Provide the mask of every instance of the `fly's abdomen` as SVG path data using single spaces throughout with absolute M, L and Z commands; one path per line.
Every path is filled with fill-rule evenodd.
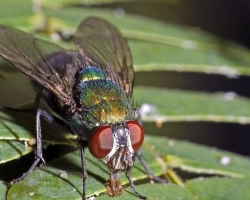
M 77 87 L 78 89 L 78 97 L 82 108 L 81 113 L 78 114 L 81 116 L 75 116 L 75 119 L 79 121 L 79 118 L 85 122 L 85 126 L 87 124 L 89 130 L 101 125 L 117 123 L 133 119 L 133 109 L 131 104 L 128 99 L 126 94 L 120 86 L 114 82 L 101 70 L 97 68 L 93 67 L 88 67 L 81 71 L 80 75 L 81 79 Z

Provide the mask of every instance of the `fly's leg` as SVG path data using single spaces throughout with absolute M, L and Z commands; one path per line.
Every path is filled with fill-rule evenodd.
M 150 178 L 158 182 L 163 183 L 167 183 L 167 180 L 159 178 L 160 177 L 155 176 L 144 159 L 142 155 L 142 152 L 141 148 L 132 156 L 134 157 L 132 159 L 134 164 L 136 158 L 138 158 L 141 163 L 145 169 L 147 173 L 148 173 Z M 137 196 L 141 199 L 147 200 L 147 198 L 139 194 L 139 193 L 136 189 L 134 184 L 131 178 L 130 173 L 132 169 L 133 166 L 129 166 L 126 171 L 126 175 L 129 181 L 131 187 L 135 195 Z
M 70 128 L 68 124 L 67 124 L 62 120 L 52 115 L 46 111 L 41 109 L 40 108 L 41 114 L 41 115 L 46 121 L 55 126 L 63 130 L 63 131 L 73 133 Z
M 41 125 L 40 121 L 41 113 L 41 109 L 39 109 L 37 110 L 36 119 L 36 127 L 37 141 L 37 145 L 36 158 L 34 162 L 27 172 L 25 173 L 20 177 L 10 182 L 10 184 L 13 184 L 18 182 L 22 180 L 31 173 L 40 161 L 42 161 L 44 164 L 45 162 L 43 158 L 42 151 L 42 142 Z
M 136 189 L 136 188 L 131 178 L 131 175 L 130 174 L 133 167 L 134 166 L 129 166 L 128 168 L 127 166 L 126 173 L 125 171 L 126 176 L 128 179 L 131 187 L 135 195 L 141 199 L 146 200 L 147 200 L 147 197 L 142 196 Z M 137 156 L 137 154 L 135 153 L 132 158 L 133 162 L 134 163 Z
M 86 198 L 86 182 L 88 178 L 87 171 L 86 172 L 86 167 L 85 154 L 84 149 L 86 146 L 86 142 L 80 141 L 79 140 L 79 145 L 81 160 L 82 173 L 83 183 L 83 191 L 82 200 L 85 200 Z
M 46 121 L 47 121 L 52 124 L 56 125 L 56 126 L 64 129 L 68 131 L 71 130 L 67 127 L 69 126 L 66 124 L 61 120 L 53 116 L 44 110 L 43 110 L 40 108 L 37 109 L 36 120 L 36 140 L 37 138 L 36 158 L 32 165 L 28 170 L 26 173 L 25 173 L 20 177 L 10 182 L 11 185 L 18 182 L 22 180 L 31 173 L 41 160 L 45 165 L 45 163 L 42 153 L 42 139 L 41 126 L 41 122 L 40 120 L 42 116 Z
M 129 181 L 131 187 L 135 195 L 141 199 L 146 200 L 147 200 L 147 197 L 142 196 L 136 189 L 136 188 L 131 178 L 130 174 L 132 167 L 128 167 L 131 168 L 126 171 L 126 175 Z
M 167 183 L 167 180 L 160 178 L 154 175 L 154 174 L 151 170 L 150 168 L 144 159 L 142 155 L 142 152 L 141 147 L 136 153 L 136 155 L 141 163 L 148 174 L 150 178 L 151 179 L 157 182 L 163 183 Z
M 151 179 L 152 179 L 157 182 L 162 183 L 167 183 L 167 180 L 159 178 L 160 177 L 155 176 L 153 172 L 152 172 L 150 168 L 144 159 L 142 155 L 142 152 L 141 147 L 134 155 L 136 158 L 137 156 L 139 160 L 148 174 L 150 178 Z M 142 126 L 142 121 L 140 113 L 141 112 L 137 109 L 136 108 L 134 112 L 137 114 L 138 117 L 137 120 Z

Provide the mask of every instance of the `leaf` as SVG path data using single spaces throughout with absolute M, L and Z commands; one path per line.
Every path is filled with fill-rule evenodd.
M 24 180 L 12 186 L 8 193 L 8 200 L 16 199 L 18 196 L 20 200 L 21 199 L 45 199 L 49 198 L 52 199 L 56 198 L 65 199 L 81 199 L 82 189 L 82 181 L 80 167 L 80 162 L 81 164 L 79 152 L 77 151 L 61 157 L 51 162 L 46 166 L 43 166 L 33 172 Z M 88 151 L 86 160 L 87 170 L 89 175 L 87 183 L 87 196 L 98 195 L 106 191 L 105 183 L 109 178 L 108 174 L 109 174 L 107 167 L 97 161 Z M 152 151 L 146 150 L 144 156 L 152 170 L 157 174 L 161 174 L 163 170 L 163 165 L 155 157 Z M 135 180 L 139 180 L 144 178 L 148 176 L 142 166 L 137 161 L 132 172 L 132 176 Z M 122 172 L 122 183 L 127 185 L 128 181 Z
M 21 156 L 26 154 L 35 148 L 35 137 L 36 139 L 35 132 L 35 112 L 19 111 L 12 110 L 8 109 L 0 109 L 0 164 L 17 158 Z M 64 144 L 68 145 L 75 146 L 75 144 L 72 140 L 72 135 L 54 127 L 45 122 L 46 123 L 42 123 L 43 141 L 49 144 Z
M 4 183 L 5 182 L 0 181 L 0 199 L 2 200 L 6 199 L 6 195 L 7 187 Z
M 137 187 L 138 191 L 149 199 L 160 200 L 166 199 L 169 200 L 183 199 L 188 200 L 197 200 L 195 196 L 193 195 L 191 191 L 190 191 L 185 188 L 175 185 L 171 184 L 167 185 L 157 184 L 143 184 L 145 185 L 140 185 Z M 115 200 L 121 200 L 125 199 L 134 200 L 138 200 L 138 198 L 133 195 L 131 189 L 127 189 L 125 194 L 121 196 L 115 198 Z M 99 200 L 108 200 L 111 198 L 106 195 L 103 195 L 99 197 L 101 198 L 96 198 Z
M 181 27 L 151 19 L 130 14 L 126 14 L 121 17 L 117 17 L 113 12 L 101 9 L 85 8 L 58 8 L 57 10 L 49 9 L 44 9 L 43 14 L 36 18 L 36 14 L 30 19 L 34 25 L 44 26 L 44 15 L 48 20 L 48 25 L 45 29 L 48 33 L 69 31 L 73 33 L 78 24 L 85 18 L 92 15 L 100 16 L 114 24 L 121 30 L 126 37 L 133 39 L 130 43 L 134 59 L 134 63 L 137 70 L 159 70 L 208 73 L 221 74 L 231 78 L 235 78 L 241 75 L 249 75 L 250 71 L 248 65 L 249 61 L 249 50 L 241 46 L 227 40 L 210 35 L 201 31 L 197 31 L 194 29 Z M 11 19 L 6 24 L 13 20 L 13 26 L 20 27 L 21 22 Z M 32 24 L 26 30 L 36 29 Z M 56 4 L 60 4 L 63 2 L 57 1 L 52 2 Z M 24 22 L 30 21 L 24 18 Z M 51 4 L 49 7 L 54 8 Z M 73 1 L 70 5 L 74 5 Z M 140 24 L 136 23 L 140 20 Z
M 24 128 L 26 126 L 25 122 L 26 121 L 22 119 L 25 119 L 24 112 L 23 114 L 22 112 L 20 117 L 20 113 L 14 111 L 3 109 L 0 113 L 0 126 L 1 134 L 0 139 L 3 140 L 13 140 L 28 141 L 31 139 L 31 135 L 28 131 L 28 130 Z M 26 120 L 30 121 L 31 120 L 33 119 L 34 122 L 34 118 L 31 118 L 35 115 L 34 114 L 33 112 L 33 116 L 29 114 L 27 115 L 26 113 Z M 29 126 L 32 124 L 28 123 L 28 127 Z M 11 113 L 13 115 L 14 113 L 14 118 L 12 115 L 11 117 Z M 19 115 L 19 121 L 18 118 L 18 113 Z M 21 123 L 19 126 L 18 123 Z
M 147 121 L 153 121 L 159 124 L 164 122 L 175 121 L 201 121 L 224 122 L 232 122 L 237 123 L 246 124 L 250 123 L 250 110 L 246 108 L 250 108 L 250 102 L 248 98 L 238 96 L 234 93 L 211 93 L 199 92 L 176 90 L 167 89 L 151 87 L 135 87 L 134 94 L 137 104 L 141 106 L 142 104 L 142 111 L 141 109 L 142 118 Z
M 16 141 L 4 141 L 0 140 L 0 164 L 4 163 L 17 158 L 21 157 L 23 155 L 27 154 L 29 151 L 25 146 L 24 142 Z
M 11 0 L 7 1 L 0 1 L 0 24 L 3 24 L 8 26 L 12 26 L 25 31 L 34 32 L 43 29 L 45 25 L 45 19 L 43 15 L 41 13 L 37 12 L 35 12 L 39 10 L 39 5 L 31 2 L 33 1 L 25 0 L 21 1 L 15 0 Z M 14 9 L 17 8 L 19 9 Z
M 0 13 L 0 17 L 1 19 L 6 18 L 13 17 L 28 16 L 33 13 L 32 9 L 32 5 L 31 1 L 27 0 L 22 1 L 22 2 L 15 0 L 9 0 L 8 2 L 4 1 L 1 1 L 0 4 L 0 8 L 1 12 Z M 20 8 L 15 10 L 17 11 L 15 12 L 13 12 L 14 7 Z
M 155 149 L 156 152 L 163 156 L 166 156 L 166 161 L 169 167 L 174 168 L 178 168 L 184 171 L 189 172 L 200 174 L 216 174 L 230 176 L 235 177 L 239 177 L 250 176 L 250 170 L 249 172 L 250 164 L 250 160 L 243 156 L 232 153 L 226 151 L 218 150 L 214 148 L 208 148 L 204 146 L 192 143 L 186 142 L 181 142 L 177 140 L 173 139 L 168 139 L 165 137 L 147 136 L 144 145 L 148 148 Z
M 160 153 L 161 155 L 174 155 L 179 158 L 184 157 L 189 163 L 180 162 L 180 165 L 187 167 L 180 167 L 184 171 L 191 171 L 188 169 L 192 168 L 192 172 L 197 174 L 204 173 L 220 174 L 219 171 L 223 171 L 222 175 L 245 174 L 249 176 L 249 170 L 250 160 L 228 152 L 211 149 L 206 148 L 206 147 L 185 142 L 181 142 L 171 139 L 161 138 L 148 136 L 144 145 L 143 152 L 145 159 L 155 174 L 159 175 L 164 172 L 164 165 L 161 164 L 162 160 L 154 155 Z M 12 186 L 8 193 L 8 199 L 16 199 L 19 195 L 24 199 L 42 199 L 51 198 L 70 199 L 81 199 L 82 182 L 80 168 L 79 164 L 81 160 L 77 151 L 61 157 L 53 161 L 46 166 L 41 167 L 33 172 L 24 180 Z M 196 188 L 197 192 L 214 191 L 213 189 L 209 190 L 206 188 L 213 187 L 212 179 L 208 179 L 211 183 L 207 187 L 207 178 L 203 178 L 195 185 L 196 181 L 187 181 L 187 189 L 173 185 L 169 185 L 157 184 L 155 193 L 147 192 L 142 190 L 154 190 L 151 185 L 144 184 L 138 187 L 143 194 L 148 194 L 156 199 L 161 199 L 159 195 L 161 190 L 165 188 L 166 193 L 163 197 L 168 197 L 171 199 L 177 198 L 178 196 L 189 199 L 196 198 L 191 195 L 200 196 L 193 192 Z M 86 161 L 89 178 L 87 184 L 87 194 L 91 196 L 94 195 L 100 196 L 100 199 L 110 198 L 102 194 L 106 190 L 104 185 L 108 177 L 108 171 L 106 167 L 98 162 L 87 151 L 87 159 Z M 147 175 L 138 161 L 132 171 L 132 176 L 137 180 L 145 179 Z M 232 182 L 236 181 L 238 186 L 243 186 L 241 191 L 246 192 L 245 188 L 249 183 L 249 178 L 232 178 L 228 179 Z M 174 163 L 179 160 L 173 157 L 170 161 L 167 156 L 167 163 L 169 167 L 174 167 L 180 168 Z M 223 165 L 221 162 L 221 156 L 228 156 L 230 160 L 229 164 Z M 220 184 L 225 185 L 224 190 L 227 191 L 231 186 L 223 182 Z M 134 199 L 127 193 L 118 198 L 129 198 Z M 123 175 L 122 184 L 128 183 L 126 179 Z M 205 166 L 209 166 L 209 170 L 201 171 Z M 221 193 L 216 193 L 216 198 Z
M 44 0 L 41 2 L 44 7 L 51 8 L 66 6 L 81 4 L 82 5 L 96 5 L 112 3 L 116 3 L 120 2 L 125 3 L 133 3 L 133 1 L 129 0 L 92 0 L 81 0 L 83 1 L 75 0 L 53 0 L 55 1 L 48 0 Z M 155 3 L 159 3 L 164 5 L 165 4 L 177 4 L 178 2 L 178 0 L 163 0 L 165 1 L 159 0 L 157 0 L 153 2 Z M 138 2 L 145 3 L 151 3 L 151 1 L 149 0 L 137 0 L 137 4 Z
M 190 181 L 187 182 L 187 189 L 191 190 L 193 194 L 197 196 L 199 200 L 212 200 L 216 199 L 231 200 L 241 199 L 248 200 L 250 199 L 250 193 L 249 189 L 250 185 L 250 179 L 248 178 L 243 179 L 221 178 L 218 177 L 216 178 L 198 179 Z
M 36 138 L 35 127 L 35 120 L 36 116 L 34 111 L 25 111 L 6 109 L 0 109 L 0 128 L 2 132 L 0 138 L 2 140 L 12 140 L 29 141 L 32 139 Z M 43 135 L 43 140 L 48 142 L 52 144 L 66 144 L 71 145 L 73 144 L 70 138 L 72 138 L 70 134 L 50 125 L 46 122 L 42 123 Z
M 126 37 L 133 40 L 129 41 L 133 56 L 136 69 L 141 71 L 150 70 L 180 71 L 197 72 L 208 74 L 212 73 L 224 75 L 230 78 L 236 78 L 241 75 L 249 75 L 250 71 L 248 67 L 249 61 L 249 50 L 241 46 L 227 40 L 210 35 L 201 31 L 196 31 L 190 28 L 178 27 L 171 24 L 161 22 L 143 17 L 130 15 L 125 15 L 121 18 L 117 18 L 113 12 L 107 11 L 100 9 L 80 9 L 64 8 L 62 12 L 53 10 L 45 10 L 45 15 L 52 19 L 59 18 L 64 22 L 64 27 L 61 25 L 61 31 L 71 29 L 79 24 L 81 20 L 89 16 L 95 15 L 105 19 L 116 25 Z M 53 23 L 49 25 L 53 27 Z

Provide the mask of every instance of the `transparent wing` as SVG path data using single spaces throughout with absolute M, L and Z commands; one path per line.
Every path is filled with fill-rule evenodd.
M 119 84 L 124 90 L 127 94 L 131 100 L 134 78 L 134 70 L 133 70 L 131 53 L 126 40 L 117 29 L 110 24 L 104 20 L 95 17 L 91 17 L 82 22 L 78 29 L 74 38 L 74 41 L 81 54 L 88 60 L 104 70 L 109 73 L 110 78 Z
M 62 48 L 54 44 L 38 39 L 34 38 L 32 35 L 16 29 L 1 25 L 0 26 L 0 56 L 1 56 L 16 66 L 20 70 L 27 75 L 33 80 L 43 87 L 49 90 L 56 95 L 59 99 L 65 103 L 69 102 L 70 96 L 70 89 L 72 82 L 73 76 L 65 78 L 67 73 L 74 73 L 67 68 L 68 64 L 76 60 L 74 53 L 66 51 Z

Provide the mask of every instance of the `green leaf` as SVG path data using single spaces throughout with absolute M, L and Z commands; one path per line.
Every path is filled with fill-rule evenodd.
M 17 28 L 25 31 L 34 32 L 37 30 L 43 29 L 45 23 L 45 19 L 43 15 L 40 13 L 35 11 L 39 9 L 35 4 L 32 4 L 32 2 L 28 0 L 19 1 L 15 0 L 10 0 L 8 1 L 0 1 L 0 24 L 3 24 L 9 26 L 13 26 Z
M 179 186 L 171 184 L 167 185 L 157 184 L 143 184 L 145 185 L 140 185 L 137 187 L 138 191 L 149 199 L 160 200 L 174 200 L 178 199 L 193 200 L 197 200 L 195 196 L 189 190 Z M 121 200 L 125 199 L 132 200 L 138 200 L 138 198 L 134 196 L 132 191 L 131 189 L 127 189 L 125 194 L 121 196 L 115 198 L 115 200 Z M 108 200 L 112 199 L 107 195 L 103 195 L 96 199 L 101 200 Z
M 249 191 L 250 183 L 250 179 L 248 178 L 242 179 L 222 178 L 216 177 L 218 178 L 195 179 L 197 180 L 188 181 L 186 187 L 187 185 L 187 189 L 191 190 L 194 195 L 196 195 L 199 200 L 213 200 L 217 199 L 230 200 L 242 200 L 240 199 L 249 200 L 250 198 L 250 189 Z
M 80 5 L 78 4 L 85 5 L 96 5 L 112 3 L 120 3 L 118 2 L 127 3 L 134 3 L 134 1 L 130 0 L 92 0 L 81 0 L 83 1 L 77 0 L 44 0 L 41 2 L 43 7 L 50 8 L 60 7 L 65 6 Z M 155 0 L 154 3 L 159 3 L 163 5 L 166 4 L 176 4 L 180 2 L 177 0 Z M 137 0 L 136 3 L 140 2 L 141 3 L 151 3 L 151 1 L 149 0 Z
M 5 182 L 0 181 L 0 198 L 1 200 L 5 200 L 6 199 L 6 195 L 7 187 L 4 183 Z
M 109 11 L 105 11 L 101 9 L 64 8 L 56 10 L 46 9 L 42 12 L 47 20 L 48 18 L 47 27 L 44 29 L 47 34 L 52 34 L 56 32 L 67 32 L 74 33 L 77 26 L 83 19 L 89 16 L 95 15 L 108 20 L 119 28 L 126 37 L 133 40 L 129 41 L 133 55 L 135 68 L 140 71 L 151 70 L 181 71 L 198 72 L 208 74 L 212 73 L 224 75 L 228 77 L 235 78 L 241 75 L 250 75 L 249 64 L 249 50 L 225 39 L 219 38 L 190 28 L 178 27 L 171 24 L 161 22 L 143 17 L 130 15 L 125 15 L 121 18 L 117 18 L 113 12 Z M 44 17 L 37 18 L 33 15 L 31 23 L 41 26 L 43 25 Z M 10 25 L 24 29 L 20 25 L 19 21 L 9 19 L 15 23 Z M 31 25 L 29 29 L 27 26 L 26 30 L 37 29 Z M 73 45 L 66 44 L 63 45 L 72 48 Z
M 181 142 L 177 140 L 173 139 L 168 139 L 164 137 L 151 136 L 147 136 L 145 140 L 144 145 L 152 149 L 152 148 L 161 155 L 166 157 L 166 161 L 169 167 L 174 168 L 178 168 L 184 171 L 200 174 L 216 174 L 237 177 L 250 176 L 250 170 L 249 172 L 250 164 L 250 160 L 243 156 L 232 153 L 226 151 L 218 150 L 214 148 L 210 148 L 200 145 L 192 143 L 186 142 Z
M 28 0 L 19 1 L 17 0 L 10 0 L 6 1 L 0 1 L 0 17 L 1 19 L 13 17 L 28 16 L 33 13 L 32 6 L 32 2 Z M 13 12 L 13 10 L 16 10 L 16 12 Z M 14 9 L 17 8 L 19 9 Z
M 198 32 L 190 28 L 179 27 L 166 23 L 161 22 L 143 17 L 130 15 L 125 15 L 121 18 L 117 18 L 113 12 L 101 10 L 102 9 L 80 9 L 64 8 L 63 12 L 53 10 L 44 10 L 47 17 L 53 19 L 59 18 L 65 24 L 60 27 L 61 31 L 69 30 L 73 31 L 72 27 L 76 27 L 82 19 L 91 16 L 95 13 L 95 15 L 108 20 L 119 28 L 126 37 L 133 40 L 129 41 L 133 56 L 136 69 L 141 71 L 150 70 L 182 71 L 197 72 L 209 74 L 211 73 L 224 75 L 228 77 L 234 78 L 240 75 L 249 75 L 250 71 L 248 66 L 250 61 L 249 56 L 249 50 L 241 46 L 227 40 L 210 35 L 201 31 Z M 53 28 L 53 23 L 50 24 Z
M 10 189 L 8 193 L 8 200 L 16 199 L 18 196 L 20 200 L 21 199 L 59 199 L 80 199 L 82 192 L 82 183 L 80 163 L 81 163 L 79 153 L 78 151 L 77 151 L 61 157 L 49 163 L 45 166 L 43 166 L 33 172 L 24 180 L 18 183 L 13 185 Z M 87 196 L 98 195 L 106 191 L 105 184 L 109 178 L 109 172 L 107 167 L 100 163 L 88 152 L 87 153 L 86 162 L 88 174 L 89 174 L 87 184 Z M 156 159 L 152 151 L 145 149 L 145 160 L 147 160 L 148 164 L 154 172 L 154 173 L 158 175 L 163 173 L 164 165 Z M 140 163 L 136 162 L 134 167 L 132 171 L 132 177 L 136 180 L 140 180 L 148 176 Z M 127 185 L 128 181 L 122 172 L 122 183 Z
M 232 122 L 237 123 L 246 124 L 250 123 L 250 108 L 250 102 L 248 98 L 240 97 L 233 93 L 213 93 L 197 92 L 167 89 L 151 87 L 135 87 L 134 92 L 136 103 L 141 106 L 142 105 L 144 106 L 141 111 L 143 119 L 147 121 L 154 121 L 160 123 L 171 121 L 201 121 L 224 122 Z
M 6 141 L 0 140 L 0 164 L 4 163 L 17 158 L 21 157 L 23 155 L 27 154 L 29 151 L 25 146 L 24 142 L 16 141 Z
M 34 149 L 36 135 L 35 122 L 36 117 L 35 116 L 35 112 L 19 111 L 12 110 L 8 109 L 0 109 L 0 164 L 17 158 L 28 153 L 29 152 Z M 68 145 L 75 146 L 75 144 L 72 140 L 72 135 L 54 127 L 50 125 L 45 121 L 42 125 L 43 141 L 49 144 L 64 144 Z
M 167 157 L 167 163 L 169 167 L 179 168 L 184 171 L 200 174 L 216 174 L 236 176 L 238 174 L 249 175 L 249 170 L 250 163 L 249 159 L 227 152 L 206 148 L 206 147 L 185 142 L 181 142 L 171 139 L 152 137 L 147 136 L 146 141 L 144 145 L 143 152 L 145 159 L 154 173 L 158 175 L 164 173 L 164 166 L 161 159 L 157 158 L 155 154 L 159 153 L 162 155 L 172 155 Z M 80 168 L 79 164 L 80 160 L 79 153 L 76 151 L 53 161 L 46 166 L 41 167 L 33 172 L 24 180 L 12 186 L 8 193 L 8 199 L 15 199 L 18 195 L 24 199 L 44 199 L 48 198 L 73 199 L 81 199 L 82 182 Z M 164 196 L 173 199 L 179 196 L 185 199 L 196 199 L 192 194 L 199 197 L 205 191 L 214 191 L 213 189 L 209 190 L 208 188 L 213 186 L 213 179 L 202 178 L 202 179 L 187 182 L 186 189 L 173 185 L 168 185 L 158 184 L 155 186 L 146 184 L 138 185 L 138 190 L 147 196 L 161 199 L 159 195 L 161 190 L 165 188 L 166 192 Z M 108 171 L 106 167 L 98 162 L 87 152 L 87 156 L 86 163 L 89 176 L 87 184 L 87 196 L 100 195 L 100 199 L 106 199 L 111 198 L 102 194 L 105 190 L 105 183 L 108 178 Z M 222 179 L 221 188 L 216 185 L 214 187 L 227 192 L 230 185 L 226 184 L 227 181 L 232 183 L 236 182 L 238 186 L 242 186 L 241 193 L 247 192 L 246 188 L 249 183 L 249 178 L 229 178 Z M 146 179 L 147 175 L 139 162 L 136 162 L 134 169 L 132 171 L 132 177 L 136 180 Z M 224 155 L 230 157 L 230 162 L 223 166 L 221 159 Z M 126 193 L 119 198 L 132 198 L 131 194 Z M 122 184 L 128 183 L 126 178 L 122 175 Z M 218 191 L 217 193 L 212 193 L 216 197 L 220 196 Z M 185 163 L 181 159 L 182 157 L 189 161 Z M 153 191 L 147 193 L 146 190 Z M 131 193 L 130 189 L 127 190 Z M 224 200 L 225 198 L 219 198 Z
M 32 136 L 31 135 L 28 131 L 28 130 L 24 128 L 26 125 L 27 124 L 30 128 L 31 124 L 29 123 L 25 123 L 25 120 L 22 119 L 24 119 L 28 120 L 30 122 L 30 120 L 34 121 L 34 114 L 32 115 L 25 113 L 20 113 L 10 110 L 3 109 L 0 113 L 0 126 L 1 134 L 0 139 L 3 140 L 15 140 L 26 141 L 30 140 Z M 13 116 L 14 113 L 14 118 Z M 19 116 L 19 120 L 18 118 Z
M 10 140 L 29 141 L 36 138 L 35 122 L 36 116 L 34 111 L 26 111 L 6 109 L 0 109 L 0 127 L 1 133 L 0 140 Z M 73 144 L 71 140 L 70 141 L 71 136 L 63 131 L 57 128 L 50 125 L 46 122 L 44 122 L 43 124 L 42 122 L 43 136 L 43 140 L 46 142 L 53 144 L 66 144 L 71 145 Z

